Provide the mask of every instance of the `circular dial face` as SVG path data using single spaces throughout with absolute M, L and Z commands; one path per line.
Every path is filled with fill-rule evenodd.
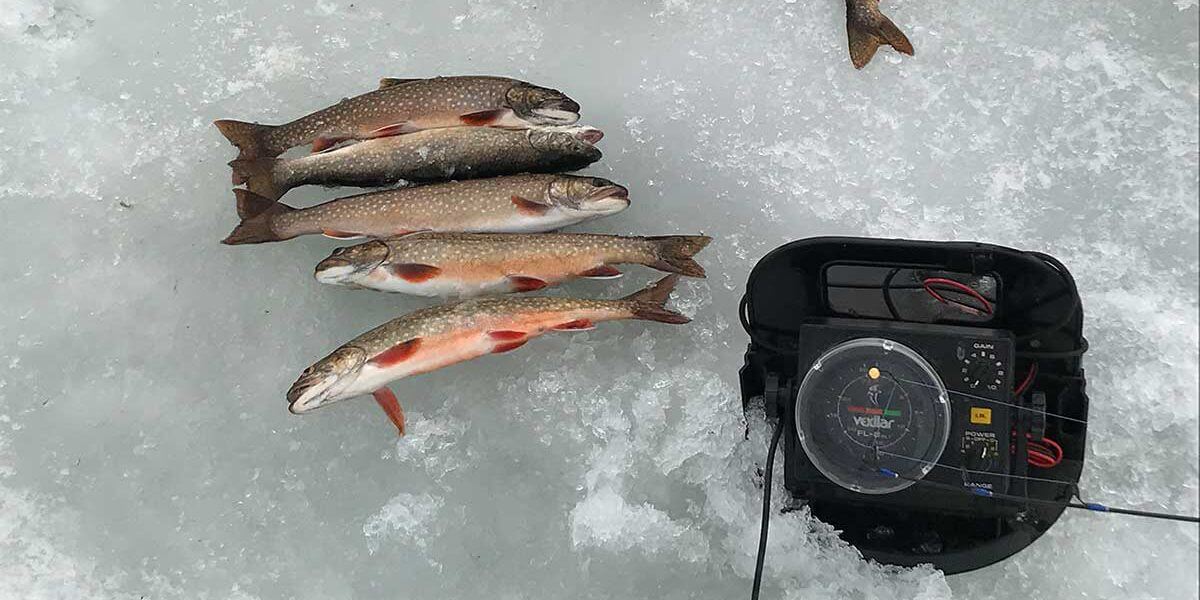
M 939 459 L 949 436 L 950 410 L 947 392 L 940 378 L 920 355 L 903 344 L 882 338 L 859 338 L 834 346 L 817 359 L 804 377 L 797 396 L 795 415 L 797 430 L 802 447 L 816 468 L 832 481 L 847 489 L 867 494 L 887 494 L 906 488 L 925 476 Z M 899 477 L 888 475 L 885 471 L 895 472 Z

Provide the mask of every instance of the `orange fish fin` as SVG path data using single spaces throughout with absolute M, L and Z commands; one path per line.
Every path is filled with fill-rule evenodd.
M 404 436 L 406 432 L 406 419 L 402 409 L 394 393 L 386 386 L 375 390 L 372 394 L 376 401 L 396 427 L 400 436 Z
M 390 272 L 394 275 L 409 282 L 416 283 L 427 281 L 437 276 L 441 273 L 442 269 L 431 265 L 411 263 L 395 264 L 389 267 Z
M 518 292 L 528 292 L 544 288 L 549 285 L 546 281 L 537 278 L 524 276 L 509 276 L 508 279 L 513 291 Z
M 392 367 L 413 357 L 418 350 L 421 344 L 421 338 L 413 338 L 386 350 L 370 360 L 369 364 L 381 368 L 387 368 Z
M 343 240 L 348 240 L 361 238 L 365 236 L 360 234 L 327 229 L 323 229 L 322 232 L 324 236 L 334 239 Z
M 498 344 L 493 348 L 492 353 L 505 353 L 516 349 L 526 344 L 528 340 L 517 340 L 519 341 L 505 342 Z
M 596 326 L 593 321 L 586 319 L 578 319 L 550 327 L 552 329 L 558 331 L 582 331 L 594 329 Z
M 312 142 L 312 153 L 322 153 L 333 148 L 338 144 L 350 138 L 342 137 L 319 137 Z
M 528 332 L 509 330 L 495 330 L 487 332 L 488 337 L 493 340 L 504 341 L 522 340 L 528 337 Z
M 464 114 L 460 116 L 460 120 L 463 124 L 473 126 L 485 126 L 493 124 L 500 121 L 509 112 L 508 109 L 492 109 Z
M 542 215 L 549 211 L 552 207 L 550 205 L 532 201 L 514 194 L 511 198 L 512 203 L 515 205 L 520 213 L 531 215 Z
M 614 267 L 607 265 L 604 265 L 590 269 L 579 274 L 582 277 L 596 279 L 613 279 L 621 277 L 623 273 Z
M 396 136 L 420 131 L 422 128 L 410 122 L 406 121 L 385 126 L 372 131 L 364 136 L 365 139 L 369 139 Z

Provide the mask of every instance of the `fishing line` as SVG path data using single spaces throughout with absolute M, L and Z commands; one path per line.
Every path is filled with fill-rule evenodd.
M 1088 421 L 1046 411 L 1036 409 L 1015 404 L 958 391 L 946 388 L 946 392 L 981 401 L 997 404 L 1030 412 L 1041 415 L 1053 417 L 1086 425 Z M 932 389 L 938 389 L 937 387 L 921 382 L 897 378 L 896 380 L 902 382 Z
M 1200 516 L 1194 516 L 1111 507 L 1099 503 L 1083 502 L 1076 491 L 1073 495 L 1081 502 L 1065 502 L 1041 499 L 998 493 L 980 487 L 968 486 L 958 486 L 909 477 L 885 468 L 879 468 L 878 472 L 888 477 L 904 479 L 918 484 L 1001 501 L 1078 509 L 1096 512 L 1129 515 L 1165 520 L 1196 523 L 1200 523 Z
M 874 452 L 923 464 L 964 473 L 980 474 L 990 476 L 1058 484 L 1072 486 L 1078 485 L 1074 482 L 1047 478 L 1000 473 L 970 469 L 963 467 L 958 467 L 937 462 L 933 462 L 910 456 L 890 452 L 878 449 L 873 449 Z

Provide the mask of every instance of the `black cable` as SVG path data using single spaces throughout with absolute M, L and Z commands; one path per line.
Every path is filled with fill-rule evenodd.
M 902 270 L 899 266 L 891 270 L 885 278 L 882 284 L 882 291 L 885 303 L 893 320 L 897 321 L 901 320 L 898 313 L 891 296 L 891 289 L 890 284 L 897 274 Z
M 752 590 L 751 600 L 758 600 L 760 592 L 761 582 L 768 536 L 770 510 L 771 486 L 774 460 L 778 444 L 782 434 L 784 424 L 783 419 L 779 419 L 775 427 L 770 444 L 765 465 L 762 519 L 759 544 Z
M 797 350 L 788 350 L 774 344 L 766 341 L 755 335 L 754 328 L 749 321 L 749 307 L 750 299 L 748 291 L 742 298 L 740 302 L 738 311 L 739 320 L 744 330 L 750 338 L 752 344 L 759 346 L 773 353 L 787 355 L 795 355 Z

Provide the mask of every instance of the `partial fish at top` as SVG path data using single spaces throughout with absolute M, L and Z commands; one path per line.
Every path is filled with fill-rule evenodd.
M 359 140 L 398 135 L 428 129 L 464 126 L 487 126 L 511 128 L 574 124 L 579 118 L 580 105 L 560 91 L 509 78 L 484 76 L 456 76 L 424 79 L 383 78 L 379 89 L 354 97 L 282 125 L 264 125 L 232 120 L 220 120 L 213 122 L 230 142 L 240 149 L 239 159 L 273 158 L 293 147 L 312 143 L 314 153 L 348 140 Z
M 879 9 L 879 0 L 846 0 L 846 16 L 849 52 L 855 68 L 861 69 L 872 59 L 880 45 L 889 45 L 899 52 L 910 56 L 914 54 L 913 46 L 903 32 L 886 16 Z

